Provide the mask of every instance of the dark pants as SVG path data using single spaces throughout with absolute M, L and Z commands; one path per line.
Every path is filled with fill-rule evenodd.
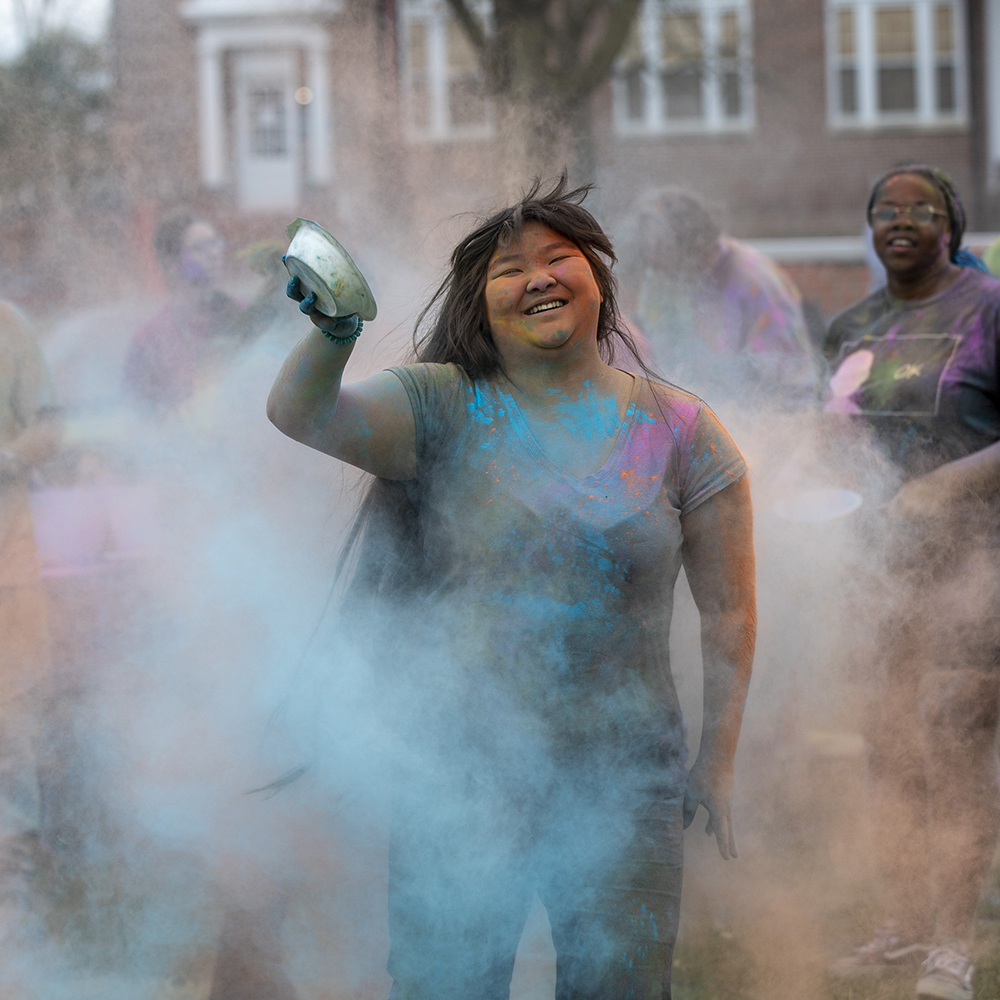
M 473 809 L 439 823 L 404 806 L 394 812 L 390 854 L 389 899 L 390 955 L 387 969 L 394 979 L 391 1000 L 507 1000 L 518 943 L 536 891 L 547 909 L 557 956 L 556 1000 L 663 1000 L 670 997 L 670 970 L 679 914 L 683 850 L 682 799 L 647 792 L 622 811 L 620 798 L 605 805 L 593 799 L 581 808 L 520 810 L 513 820 L 503 811 Z
M 878 581 L 888 603 L 876 607 L 881 622 L 878 635 L 879 679 L 864 727 L 868 752 L 869 795 L 886 915 L 895 919 L 910 940 L 971 939 L 975 912 L 1000 833 L 1000 795 L 997 784 L 996 746 L 1000 690 L 1000 551 L 995 538 L 949 538 L 946 534 L 920 533 L 915 529 L 899 535 L 888 565 L 891 588 Z

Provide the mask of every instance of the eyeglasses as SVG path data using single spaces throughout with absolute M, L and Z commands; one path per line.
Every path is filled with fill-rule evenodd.
M 923 225 L 931 224 L 935 216 L 941 216 L 947 218 L 947 213 L 922 204 L 910 206 L 882 206 L 873 210 L 871 214 L 871 219 L 883 224 L 892 223 L 902 216 L 907 216 L 912 222 Z

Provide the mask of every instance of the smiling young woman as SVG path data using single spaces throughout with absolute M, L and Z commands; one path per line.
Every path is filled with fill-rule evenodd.
M 455 248 L 450 272 L 419 323 L 433 317 L 414 364 L 341 385 L 352 344 L 330 343 L 323 332 L 357 325 L 311 313 L 316 328 L 291 352 L 272 390 L 268 413 L 285 434 L 377 475 L 362 511 L 360 553 L 343 620 L 381 673 L 386 725 L 395 743 L 389 880 L 390 970 L 396 1000 L 507 1000 L 518 939 L 536 892 L 547 908 L 558 958 L 556 997 L 653 1000 L 669 997 L 672 953 L 679 913 L 682 831 L 703 805 L 723 858 L 736 855 L 730 812 L 734 758 L 753 654 L 755 615 L 751 512 L 744 462 L 729 437 L 703 402 L 672 386 L 613 367 L 614 344 L 632 349 L 618 317 L 610 241 L 563 180 L 549 193 L 536 186 L 517 204 L 490 217 Z M 702 615 L 706 710 L 698 758 L 687 772 L 684 729 L 667 659 L 673 590 L 682 563 Z
M 876 183 L 867 206 L 876 251 L 886 268 L 888 285 L 839 315 L 831 323 L 826 346 L 832 370 L 826 409 L 865 427 L 904 484 L 871 516 L 872 539 L 885 546 L 890 577 L 869 581 L 872 594 L 891 592 L 893 609 L 878 620 L 880 684 L 873 688 L 866 728 L 872 813 L 875 820 L 887 926 L 833 970 L 853 973 L 907 957 L 927 958 L 916 992 L 929 1000 L 973 1000 L 971 946 L 975 907 L 1000 833 L 1000 810 L 994 745 L 998 719 L 1000 640 L 996 611 L 1000 589 L 1000 282 L 963 262 L 964 210 L 946 175 L 931 167 L 911 166 L 894 169 Z

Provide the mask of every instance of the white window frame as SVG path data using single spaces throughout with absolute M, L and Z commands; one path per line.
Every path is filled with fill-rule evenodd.
M 461 125 L 451 122 L 449 96 L 450 71 L 448 66 L 447 41 L 448 24 L 455 20 L 445 0 L 400 0 L 398 28 L 404 134 L 410 142 L 449 142 L 459 140 L 489 140 L 495 135 L 493 103 L 486 99 L 486 119 L 482 124 Z M 409 33 L 410 25 L 416 22 L 423 23 L 427 36 L 429 123 L 425 126 L 416 126 L 411 79 Z M 470 4 L 474 15 L 488 28 L 491 22 L 492 4 L 489 0 L 473 0 Z
M 966 126 L 968 122 L 968 80 L 964 0 L 951 0 L 953 8 L 953 50 L 955 110 L 951 113 L 937 111 L 936 78 L 937 58 L 934 43 L 934 9 L 942 0 L 827 0 L 825 24 L 826 45 L 828 122 L 831 128 L 837 130 L 875 130 L 889 128 L 935 129 Z M 887 112 L 878 110 L 878 96 L 875 12 L 877 8 L 911 7 L 914 11 L 917 110 Z M 848 8 L 854 13 L 856 114 L 844 114 L 840 109 L 838 32 L 837 11 Z
M 756 123 L 753 69 L 752 0 L 644 0 L 637 14 L 640 43 L 643 49 L 644 65 L 642 71 L 644 95 L 643 118 L 629 118 L 627 86 L 622 74 L 625 65 L 620 60 L 613 81 L 613 112 L 616 132 L 621 135 L 704 134 L 744 133 L 753 129 Z M 703 115 L 689 118 L 667 118 L 661 79 L 665 64 L 661 49 L 662 35 L 659 22 L 662 15 L 668 13 L 698 12 L 702 17 L 706 72 L 701 79 Z M 742 110 L 739 116 L 728 117 L 724 115 L 718 54 L 720 15 L 728 12 L 736 12 L 740 31 L 739 66 Z

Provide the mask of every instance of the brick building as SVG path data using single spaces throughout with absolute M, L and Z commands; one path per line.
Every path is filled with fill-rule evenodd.
M 966 198 L 975 230 L 995 227 L 1000 193 L 1000 0 L 645 0 L 616 72 L 591 100 L 599 213 L 613 229 L 637 193 L 652 185 L 675 183 L 694 188 L 720 207 L 730 232 L 764 242 L 792 270 L 808 297 L 830 313 L 864 289 L 861 249 L 862 207 L 873 177 L 900 159 L 928 161 L 948 169 Z M 138 233 L 147 232 L 161 205 L 182 200 L 203 206 L 231 230 L 263 233 L 297 212 L 323 219 L 346 234 L 372 227 L 392 237 L 407 229 L 422 234 L 437 219 L 490 203 L 503 185 L 493 110 L 484 94 L 476 56 L 443 0 L 117 0 L 112 25 L 117 87 L 117 147 L 135 206 Z M 479 14 L 488 22 L 490 0 L 477 0 Z

